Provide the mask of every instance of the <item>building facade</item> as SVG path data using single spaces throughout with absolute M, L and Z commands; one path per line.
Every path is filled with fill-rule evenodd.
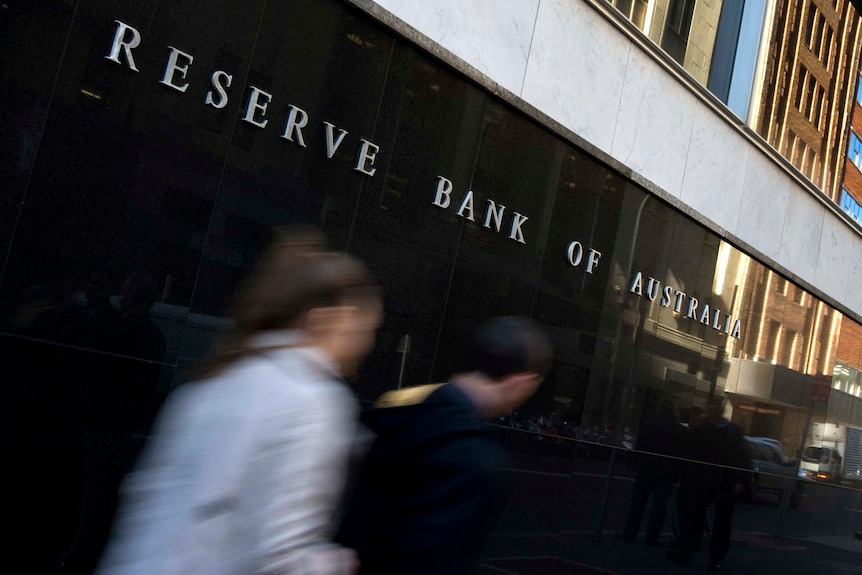
M 853 217 L 855 221 L 862 222 L 862 170 L 862 82 L 857 75 L 856 93 L 848 136 L 847 152 L 844 159 L 843 172 L 843 179 L 840 200 L 842 208 Z
M 205 357 L 219 331 L 229 326 L 229 299 L 278 225 L 311 222 L 324 228 L 333 246 L 365 259 L 384 285 L 386 321 L 355 385 L 360 400 L 371 401 L 387 389 L 445 379 L 458 360 L 463 334 L 487 316 L 521 313 L 546 326 L 557 350 L 553 371 L 537 396 L 519 412 L 494 424 L 506 441 L 511 494 L 482 554 L 483 572 L 544 573 L 575 568 L 642 574 L 644 566 L 594 542 L 619 528 L 632 490 L 638 437 L 664 399 L 673 401 L 680 421 L 692 427 L 710 397 L 725 398 L 725 415 L 754 439 L 767 438 L 781 445 L 781 462 L 755 458 L 752 498 L 737 507 L 734 541 L 751 547 L 728 557 L 729 568 L 760 569 L 756 545 L 766 533 L 804 543 L 800 556 L 769 555 L 773 567 L 823 556 L 825 569 L 858 563 L 860 493 L 851 440 L 862 424 L 861 228 L 826 189 L 835 172 L 819 159 L 821 182 L 790 162 L 703 86 L 712 83 L 736 90 L 709 65 L 721 41 L 721 2 L 606 2 L 602 0 L 514 0 L 499 3 L 314 0 L 164 3 L 81 1 L 50 3 L 6 2 L 0 14 L 0 151 L 1 351 L 7 389 L 12 537 L 14 572 L 91 572 L 108 535 L 120 482 L 134 462 L 160 404 Z M 843 474 L 827 482 L 796 480 L 804 453 L 833 444 L 844 457 Z M 819 148 L 854 136 L 824 128 Z M 830 93 L 850 94 L 849 80 L 823 80 Z
M 842 170 L 847 141 L 846 126 L 854 108 L 856 82 L 862 48 L 862 24 L 854 6 L 850 2 L 837 0 L 832 2 L 811 1 L 777 2 L 766 74 L 768 80 L 764 88 L 756 125 L 757 132 L 762 136 L 830 198 L 839 201 Z

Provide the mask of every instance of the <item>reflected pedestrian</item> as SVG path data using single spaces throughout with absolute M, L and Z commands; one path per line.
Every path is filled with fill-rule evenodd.
M 683 455 L 688 460 L 684 465 L 679 489 L 678 510 L 680 529 L 678 548 L 668 553 L 669 558 L 679 563 L 686 563 L 691 552 L 699 547 L 706 519 L 706 509 L 712 503 L 716 507 L 709 548 L 710 558 L 708 570 L 718 571 L 729 547 L 735 498 L 744 493 L 750 481 L 751 462 L 743 430 L 723 417 L 722 401 L 718 398 L 710 398 L 707 403 L 702 423 L 689 431 Z
M 675 404 L 669 400 L 660 401 L 658 418 L 638 437 L 636 458 L 637 470 L 636 481 L 624 530 L 619 538 L 633 543 L 636 539 L 647 503 L 652 498 L 644 544 L 655 547 L 663 545 L 658 539 L 664 524 L 667 513 L 667 501 L 679 476 L 679 462 L 677 458 L 682 457 L 684 434 L 684 430 L 677 420 Z M 650 453 L 666 456 L 646 455 Z
M 457 575 L 471 572 L 487 523 L 497 500 L 496 475 L 500 455 L 483 420 L 512 412 L 535 392 L 551 366 L 552 349 L 546 336 L 531 320 L 515 317 L 491 319 L 475 332 L 461 368 L 444 384 L 423 386 L 386 393 L 362 420 L 377 436 L 364 463 L 352 503 L 348 508 L 339 541 L 358 551 L 361 575 Z
M 259 268 L 240 293 L 235 305 L 235 330 L 226 335 L 198 381 L 183 386 L 169 398 L 158 419 L 154 435 L 136 469 L 125 481 L 122 507 L 114 537 L 100 567 L 101 574 L 207 574 L 297 573 L 340 575 L 355 570 L 354 554 L 330 542 L 333 517 L 342 490 L 356 413 L 355 400 L 340 378 L 351 374 L 372 347 L 381 316 L 381 301 L 376 283 L 361 263 L 346 255 L 326 250 L 318 232 L 292 230 L 275 243 L 264 256 Z

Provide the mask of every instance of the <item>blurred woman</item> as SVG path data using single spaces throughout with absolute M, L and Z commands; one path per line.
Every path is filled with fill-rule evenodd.
M 265 574 L 340 575 L 355 570 L 354 554 L 329 542 L 335 510 L 341 495 L 357 412 L 354 397 L 340 378 L 352 374 L 372 346 L 383 313 L 378 286 L 365 267 L 351 256 L 326 250 L 318 232 L 289 233 L 273 244 L 235 302 L 235 329 L 224 337 L 199 379 L 176 390 L 162 410 L 154 434 L 136 470 L 125 481 L 122 506 L 115 533 L 99 569 L 102 574 Z

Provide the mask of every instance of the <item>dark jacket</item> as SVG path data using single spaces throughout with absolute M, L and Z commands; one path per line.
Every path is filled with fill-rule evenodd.
M 680 468 L 680 459 L 683 453 L 685 430 L 674 418 L 663 416 L 656 419 L 641 435 L 638 439 L 636 447 L 637 451 L 635 462 L 639 473 L 660 480 L 673 482 L 679 478 Z M 670 457 L 661 457 L 653 455 L 647 455 L 650 453 L 658 454 Z
M 723 419 L 716 424 L 703 423 L 691 429 L 688 435 L 685 448 L 685 456 L 689 461 L 684 467 L 682 480 L 687 483 L 696 485 L 704 491 L 713 491 L 720 495 L 730 494 L 735 484 L 748 485 L 750 480 L 751 461 L 743 430 L 738 426 Z M 708 465 L 694 463 L 695 461 L 704 463 Z
M 361 564 L 359 573 L 372 575 L 403 574 L 458 574 L 471 572 L 487 521 L 496 501 L 496 473 L 500 452 L 487 427 L 479 417 L 473 404 L 457 387 L 448 384 L 440 386 L 426 386 L 386 394 L 377 407 L 363 414 L 363 423 L 377 435 L 363 464 L 355 490 L 347 507 L 338 542 L 357 551 Z

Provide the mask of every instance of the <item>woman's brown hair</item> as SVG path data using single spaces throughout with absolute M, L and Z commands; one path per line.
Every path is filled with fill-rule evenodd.
M 233 307 L 234 328 L 220 338 L 213 355 L 196 375 L 195 379 L 204 379 L 216 375 L 238 360 L 259 350 L 249 345 L 250 339 L 259 333 L 287 329 L 299 329 L 307 311 L 314 308 L 340 305 L 348 302 L 363 301 L 380 298 L 378 284 L 362 262 L 348 255 L 326 249 L 324 235 L 314 227 L 291 227 L 276 230 L 276 239 L 263 255 L 255 271 L 244 283 L 237 294 Z

